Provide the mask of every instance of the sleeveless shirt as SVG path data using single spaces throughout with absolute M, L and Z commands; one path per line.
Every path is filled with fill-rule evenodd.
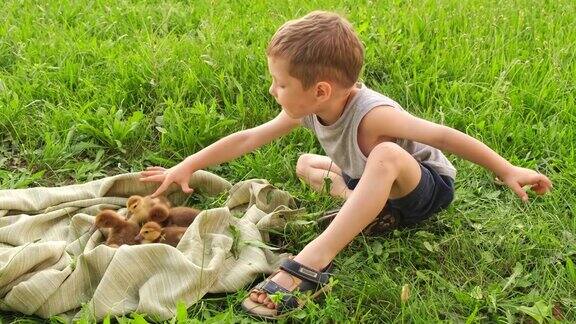
M 303 126 L 312 130 L 315 134 L 326 153 L 343 172 L 354 179 L 359 179 L 364 171 L 367 159 L 359 148 L 357 137 L 359 124 L 365 115 L 374 108 L 380 106 L 385 106 L 390 109 L 404 110 L 397 102 L 359 83 L 359 89 L 352 99 L 347 104 L 343 113 L 333 125 L 323 125 L 316 115 L 309 115 L 302 118 Z M 426 164 L 435 170 L 441 175 L 445 175 L 455 179 L 456 171 L 454 167 L 441 151 L 428 145 L 404 139 L 396 139 L 395 143 L 412 155 L 418 162 Z

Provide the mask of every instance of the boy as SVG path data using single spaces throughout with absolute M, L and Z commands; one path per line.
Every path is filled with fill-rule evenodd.
M 478 140 L 451 128 L 420 119 L 405 112 L 398 103 L 357 82 L 363 63 L 363 47 L 349 22 L 336 14 L 325 12 L 313 12 L 302 18 L 287 22 L 274 35 L 267 49 L 268 68 L 273 80 L 269 92 L 283 108 L 278 116 L 265 124 L 229 135 L 186 159 L 172 168 L 151 167 L 142 173 L 142 180 L 162 182 L 155 195 L 161 194 L 172 182 L 179 183 L 183 191 L 189 193 L 188 180 L 194 171 L 234 159 L 286 134 L 299 125 L 310 128 L 316 135 L 328 156 L 305 154 L 300 157 L 296 166 L 298 176 L 316 190 L 322 190 L 325 175 L 332 179 L 330 194 L 345 199 L 344 204 L 324 231 L 291 260 L 283 263 L 280 269 L 254 288 L 242 306 L 251 314 L 273 318 L 285 311 L 299 306 L 299 301 L 291 294 L 294 290 L 319 292 L 327 281 L 334 257 L 379 216 L 403 224 L 416 223 L 446 207 L 453 200 L 455 169 L 440 151 L 448 151 L 491 170 L 525 202 L 528 198 L 522 187 L 527 185 L 539 195 L 551 190 L 552 184 L 547 177 L 532 170 L 514 166 Z M 281 291 L 279 303 L 272 302 L 269 295 Z

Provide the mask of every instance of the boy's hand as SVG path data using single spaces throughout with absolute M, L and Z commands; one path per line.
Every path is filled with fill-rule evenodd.
M 529 186 L 533 191 L 539 195 L 542 195 L 548 192 L 552 189 L 552 183 L 546 176 L 530 169 L 515 166 L 511 166 L 508 172 L 501 176 L 500 180 L 509 187 L 525 202 L 528 200 L 528 195 L 523 189 L 524 186 Z
M 140 173 L 140 181 L 149 182 L 161 182 L 159 187 L 151 196 L 155 197 L 161 194 L 173 183 L 179 184 L 183 192 L 188 193 L 192 193 L 193 189 L 189 187 L 189 179 L 194 171 L 189 165 L 189 161 L 185 160 L 169 169 L 166 169 L 162 167 L 149 167 Z

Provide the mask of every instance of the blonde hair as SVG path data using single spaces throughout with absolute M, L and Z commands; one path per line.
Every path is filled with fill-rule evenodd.
M 280 57 L 289 60 L 289 71 L 290 75 L 300 80 L 304 89 L 308 89 L 318 81 L 332 81 L 346 88 L 352 87 L 357 81 L 363 64 L 364 54 L 364 48 L 350 23 L 344 18 L 337 14 L 323 11 L 314 11 L 299 19 L 293 20 L 287 22 L 279 28 L 272 38 L 266 50 L 267 55 L 271 57 Z

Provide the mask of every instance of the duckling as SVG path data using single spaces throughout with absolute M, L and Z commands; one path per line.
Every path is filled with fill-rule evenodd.
M 103 210 L 96 216 L 94 225 L 93 226 L 93 231 L 97 228 L 110 228 L 109 234 L 105 244 L 111 247 L 118 247 L 123 244 L 132 245 L 140 243 L 134 238 L 139 232 L 140 226 L 133 221 L 124 219 L 120 214 L 112 210 Z
M 142 197 L 138 195 L 134 195 L 129 197 L 127 201 L 127 208 L 130 213 L 129 219 L 130 219 L 139 224 L 146 223 L 149 219 L 149 215 L 150 209 L 156 206 L 164 206 L 169 209 L 171 205 L 169 200 L 165 197 L 161 196 L 154 198 L 147 196 Z
M 162 243 L 170 245 L 176 247 L 187 229 L 186 227 L 175 227 L 177 226 L 163 228 L 156 222 L 151 221 L 144 224 L 140 230 L 139 234 L 133 239 L 139 241 L 143 244 L 150 243 Z
M 162 205 L 156 205 L 150 209 L 149 216 L 150 221 L 153 221 L 160 224 L 164 227 L 175 226 L 184 227 L 188 227 L 194 220 L 201 211 L 195 208 L 189 207 L 176 207 L 168 208 Z

